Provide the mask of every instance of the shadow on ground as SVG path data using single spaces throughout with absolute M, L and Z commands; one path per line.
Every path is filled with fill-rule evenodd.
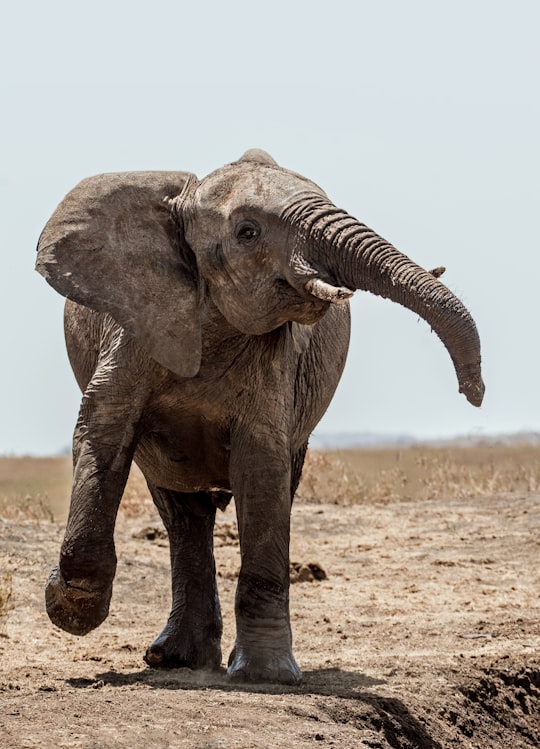
M 333 698 L 317 705 L 318 713 L 337 724 L 346 724 L 362 731 L 372 730 L 388 743 L 372 743 L 373 747 L 391 746 L 397 749 L 412 746 L 422 749 L 443 749 L 442 745 L 430 736 L 425 726 L 415 717 L 401 700 L 379 696 L 368 689 L 386 682 L 360 673 L 331 668 L 304 672 L 303 683 L 298 686 L 289 686 L 259 683 L 249 684 L 234 684 L 227 681 L 225 669 L 215 672 L 194 672 L 187 669 L 160 671 L 149 669 L 128 673 L 108 672 L 97 674 L 95 679 L 81 678 L 68 679 L 66 683 L 75 688 L 125 687 L 145 685 L 154 689 L 190 690 L 199 689 L 239 693 L 250 693 L 274 695 L 312 695 Z M 290 714 L 306 719 L 321 720 L 314 710 L 299 702 L 288 707 Z

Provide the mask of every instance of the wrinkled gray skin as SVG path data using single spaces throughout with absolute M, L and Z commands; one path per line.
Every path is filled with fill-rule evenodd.
M 453 359 L 460 389 L 473 405 L 480 405 L 483 393 L 478 334 L 469 313 L 447 288 L 358 221 L 335 207 L 317 185 L 278 166 L 266 153 L 255 150 L 199 181 L 191 174 L 158 172 L 103 175 L 85 180 L 64 199 L 44 229 L 38 247 L 37 270 L 66 298 L 65 331 L 71 364 L 84 395 L 73 440 L 74 476 L 70 511 L 58 566 L 52 572 L 46 587 L 46 609 L 54 624 L 79 636 L 98 626 L 108 614 L 116 563 L 113 533 L 116 515 L 132 460 L 141 468 L 170 537 L 173 608 L 165 629 L 148 648 L 145 659 L 150 666 L 218 667 L 221 661 L 221 617 L 216 584 L 212 537 L 216 509 L 235 497 L 241 548 L 241 567 L 236 596 L 236 643 L 229 659 L 228 674 L 233 679 L 297 683 L 302 675 L 293 655 L 289 610 L 289 532 L 291 503 L 300 478 L 308 437 L 327 408 L 343 371 L 349 340 L 349 309 L 346 301 L 354 289 L 364 289 L 403 304 L 425 319 L 442 340 Z

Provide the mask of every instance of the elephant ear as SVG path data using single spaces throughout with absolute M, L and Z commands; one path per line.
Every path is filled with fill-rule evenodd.
M 178 196 L 196 180 L 195 175 L 179 172 L 132 172 L 100 175 L 84 180 L 64 198 L 45 227 L 39 240 L 36 268 L 59 293 L 80 304 L 111 315 L 159 363 L 181 376 L 193 376 L 199 371 L 201 356 L 201 324 L 198 309 L 198 289 L 195 259 L 172 216 L 164 198 Z

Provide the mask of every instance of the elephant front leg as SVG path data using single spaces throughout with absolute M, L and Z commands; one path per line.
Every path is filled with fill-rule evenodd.
M 213 532 L 216 510 L 210 493 L 185 494 L 155 487 L 149 484 L 150 491 L 168 532 L 170 547 L 172 582 L 172 609 L 164 630 L 148 648 L 145 655 L 145 662 L 152 667 L 218 668 L 221 664 L 221 645 L 222 623 L 216 580 L 213 550 Z
M 287 452 L 281 458 L 272 451 L 253 452 L 240 449 L 236 453 L 232 468 L 233 489 L 237 510 L 241 550 L 241 569 L 237 588 L 235 608 L 236 618 L 236 642 L 229 659 L 228 674 L 231 679 L 250 681 L 269 681 L 287 684 L 297 684 L 301 679 L 301 672 L 293 656 L 289 606 L 289 554 L 291 491 L 290 459 Z
M 113 537 L 114 526 L 118 507 L 128 475 L 131 457 L 123 454 L 120 460 L 117 452 L 112 453 L 90 440 L 84 439 L 77 445 L 71 506 L 58 566 L 53 569 L 46 584 L 45 595 L 47 613 L 54 624 L 72 634 L 84 635 L 101 624 L 108 614 L 116 568 L 116 556 Z
M 116 558 L 113 534 L 116 516 L 131 464 L 136 438 L 136 431 L 145 397 L 144 379 L 136 370 L 129 367 L 131 345 L 121 346 L 121 339 L 109 354 L 106 350 L 102 353 L 102 360 L 84 394 L 73 441 L 74 475 L 70 509 L 58 566 L 53 569 L 46 584 L 45 595 L 47 613 L 54 624 L 72 634 L 84 635 L 102 623 L 108 614 L 116 568 Z M 114 360 L 119 356 L 123 357 L 121 366 Z

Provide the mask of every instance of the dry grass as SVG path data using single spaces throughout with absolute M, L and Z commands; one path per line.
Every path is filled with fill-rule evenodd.
M 30 457 L 12 458 L 0 458 L 0 517 L 23 520 L 56 520 L 63 521 L 67 518 L 72 480 L 72 462 L 70 456 L 52 458 L 34 458 Z M 153 507 L 144 478 L 137 467 L 133 465 L 123 498 L 120 512 L 129 517 L 147 515 Z
M 0 516 L 18 519 L 44 519 L 63 518 L 69 501 L 72 472 L 70 456 L 54 458 L 36 458 L 28 457 L 0 459 Z
M 327 502 L 348 505 L 377 501 L 406 500 L 413 498 L 426 498 L 485 496 L 506 493 L 524 493 L 540 491 L 540 447 L 528 444 L 486 443 L 468 447 L 451 446 L 446 448 L 417 446 L 400 449 L 345 450 L 340 452 L 312 452 L 308 454 L 298 494 L 301 501 L 312 502 Z
M 467 447 L 452 446 L 444 447 L 415 446 L 402 449 L 379 449 L 345 450 L 338 452 L 309 452 L 296 501 L 314 503 L 328 502 L 343 505 L 423 498 L 482 496 L 506 493 L 540 492 L 540 446 L 527 444 L 486 443 Z M 0 517 L 36 519 L 66 519 L 71 481 L 71 461 L 69 457 L 43 459 L 27 458 L 0 458 Z M 133 466 L 120 508 L 120 514 L 128 517 L 157 516 L 145 482 L 138 468 Z

